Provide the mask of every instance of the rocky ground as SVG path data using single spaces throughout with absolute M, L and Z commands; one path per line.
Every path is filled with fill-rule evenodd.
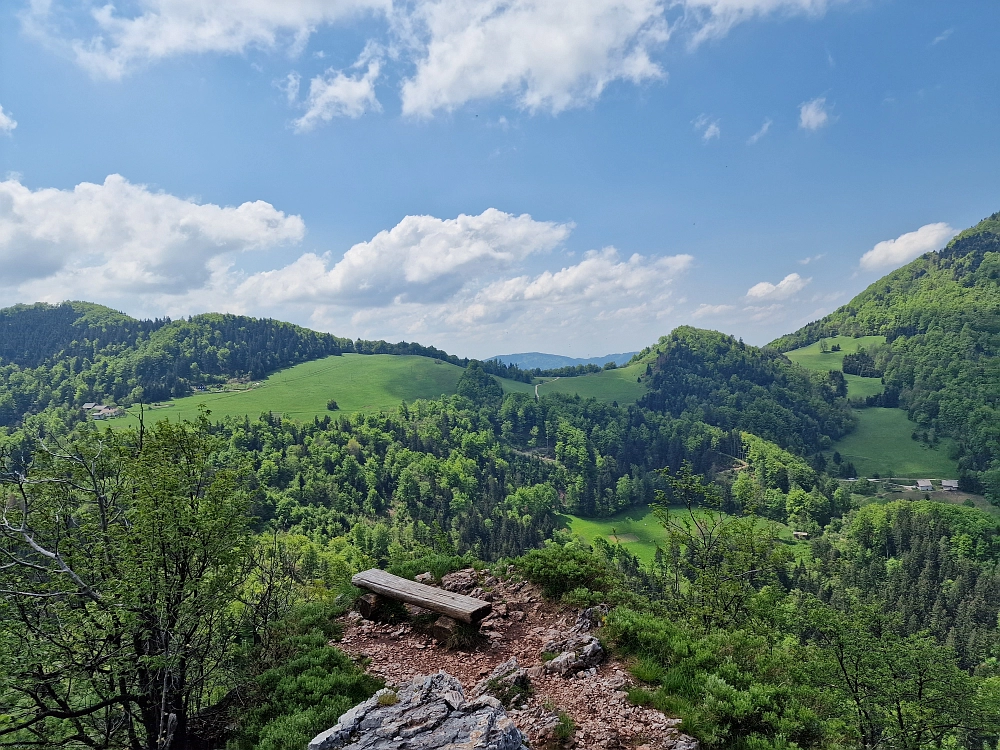
M 698 744 L 675 728 L 679 722 L 653 710 L 630 705 L 625 694 L 632 682 L 623 663 L 607 658 L 589 632 L 593 623 L 574 610 L 558 607 L 544 600 L 537 589 L 528 583 L 482 575 L 470 569 L 446 576 L 441 584 L 445 589 L 493 601 L 494 612 L 483 623 L 478 642 L 450 649 L 427 634 L 426 630 L 407 622 L 382 623 L 365 620 L 355 611 L 344 617 L 345 632 L 339 647 L 360 659 L 368 658 L 368 670 L 384 678 L 389 686 L 403 685 L 419 675 L 431 675 L 441 670 L 458 679 L 467 694 L 472 696 L 500 664 L 513 660 L 530 681 L 530 693 L 507 712 L 534 748 L 563 746 L 599 750 L 693 750 Z M 563 740 L 558 729 L 560 712 L 572 719 L 572 738 Z M 599 619 L 600 612 L 589 612 L 591 619 Z

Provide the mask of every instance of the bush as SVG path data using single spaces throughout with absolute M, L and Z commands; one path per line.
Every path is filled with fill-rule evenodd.
M 541 586 L 545 596 L 552 598 L 559 598 L 577 589 L 588 589 L 592 591 L 607 591 L 610 586 L 609 570 L 602 560 L 590 551 L 572 545 L 562 546 L 551 542 L 542 548 L 530 551 L 516 563 L 519 568 L 530 581 Z
M 339 410 L 339 406 L 336 400 L 332 399 L 327 401 L 326 408 L 331 411 Z
M 300 608 L 282 622 L 276 631 L 285 633 L 275 651 L 290 654 L 287 659 L 262 673 L 256 680 L 251 709 L 241 716 L 234 738 L 226 745 L 229 750 L 301 750 L 318 733 L 333 726 L 344 712 L 373 695 L 382 685 L 381 681 L 363 672 L 344 653 L 327 644 L 338 628 L 331 619 L 340 612 L 328 605 L 310 604 Z
M 392 557 L 387 567 L 388 572 L 412 580 L 415 576 L 429 571 L 438 582 L 446 574 L 473 566 L 473 557 L 452 555 L 434 552 L 430 552 L 413 557 Z

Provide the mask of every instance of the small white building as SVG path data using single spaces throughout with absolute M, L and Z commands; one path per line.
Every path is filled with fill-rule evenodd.
M 946 479 L 941 481 L 943 491 L 958 491 L 958 480 L 950 480 Z
M 927 479 L 917 479 L 917 490 L 924 492 L 930 492 L 934 490 L 931 480 Z

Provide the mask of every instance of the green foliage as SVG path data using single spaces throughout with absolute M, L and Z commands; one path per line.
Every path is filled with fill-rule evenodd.
M 485 371 L 481 362 L 473 360 L 467 367 L 458 381 L 456 390 L 459 395 L 469 399 L 477 405 L 498 405 L 503 396 L 503 390 L 499 383 L 489 374 Z
M 284 636 L 274 649 L 281 655 L 280 664 L 265 671 L 256 679 L 252 697 L 247 703 L 252 707 L 239 717 L 235 735 L 228 745 L 231 750 L 301 750 L 318 733 L 334 725 L 344 712 L 373 695 L 382 685 L 381 681 L 365 673 L 343 653 L 327 643 L 333 634 L 332 617 L 340 613 L 328 606 L 314 603 L 288 615 L 277 628 Z
M 564 545 L 550 543 L 539 549 L 531 550 L 518 561 L 518 567 L 530 581 L 541 586 L 544 594 L 549 597 L 558 598 L 577 589 L 583 588 L 595 591 L 606 591 L 610 584 L 606 567 L 594 554 L 571 543 Z
M 5 561 L 0 597 L 0 621 L 9 653 L 5 667 L 11 679 L 0 696 L 0 703 L 12 720 L 0 730 L 0 742 L 102 746 L 126 742 L 126 726 L 148 745 L 167 732 L 183 747 L 200 731 L 191 713 L 240 685 L 248 646 L 266 639 L 270 624 L 286 605 L 293 588 L 283 575 L 273 547 L 253 536 L 250 523 L 249 465 L 236 458 L 221 466 L 215 461 L 220 446 L 204 419 L 197 423 L 161 423 L 141 433 L 86 435 L 66 443 L 35 441 L 32 457 L 12 447 L 2 457 L 0 481 L 9 504 L 0 524 L 0 555 Z
M 662 339 L 651 364 L 650 391 L 640 402 L 644 407 L 678 416 L 688 416 L 728 430 L 748 431 L 797 452 L 816 452 L 853 428 L 853 419 L 846 406 L 827 385 L 825 377 L 796 366 L 776 351 L 749 346 L 725 334 L 682 326 Z
M 877 281 L 844 306 L 824 318 L 774 342 L 772 346 L 784 351 L 797 348 L 828 335 L 885 335 L 887 344 L 868 349 L 877 369 L 884 371 L 885 397 L 871 401 L 885 407 L 903 407 L 917 424 L 954 437 L 959 443 L 963 472 L 985 472 L 1000 456 L 1000 415 L 998 403 L 1000 374 L 1000 233 L 996 214 L 954 238 L 942 252 L 926 254 Z

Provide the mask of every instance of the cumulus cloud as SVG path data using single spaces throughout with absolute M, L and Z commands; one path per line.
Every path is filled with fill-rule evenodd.
M 32 0 L 23 18 L 27 30 L 65 52 L 95 76 L 116 79 L 145 64 L 186 54 L 242 54 L 253 48 L 301 53 L 317 29 L 365 17 L 374 18 L 382 25 L 376 35 L 412 73 L 399 82 L 403 114 L 421 117 L 454 110 L 472 101 L 505 97 L 526 111 L 555 113 L 594 102 L 611 83 L 622 81 L 636 84 L 665 79 L 666 73 L 653 57 L 677 30 L 694 43 L 723 35 L 736 24 L 770 15 L 822 15 L 831 4 L 853 0 L 574 0 L 415 0 L 406 3 L 389 0 L 146 0 L 118 6 L 99 0 Z M 303 124 L 316 124 L 334 116 L 349 116 L 375 105 L 371 85 L 378 73 L 355 75 L 333 70 L 312 79 L 310 108 Z M 81 33 L 67 35 L 66 28 L 87 29 Z
M 818 97 L 800 105 L 799 127 L 803 129 L 815 131 L 825 126 L 831 121 L 831 117 L 826 105 L 826 97 Z
M 615 248 L 586 252 L 580 261 L 551 267 L 551 259 L 572 232 L 573 224 L 538 220 L 490 208 L 479 214 L 445 218 L 412 216 L 337 255 L 303 251 L 304 221 L 260 200 L 226 207 L 173 196 L 111 174 L 102 184 L 82 183 L 71 189 L 33 189 L 12 178 L 0 183 L 0 298 L 6 301 L 58 301 L 72 297 L 106 303 L 143 315 L 184 315 L 207 310 L 276 316 L 345 334 L 390 338 L 399 336 L 480 348 L 481 352 L 494 350 L 501 340 L 592 349 L 620 345 L 623 335 L 635 346 L 663 332 L 673 305 L 673 282 L 693 264 L 691 255 L 622 257 Z M 249 272 L 241 259 L 247 251 L 270 250 L 287 245 L 297 259 L 271 270 Z
M 146 186 L 134 184 L 119 175 L 109 175 L 103 184 L 81 183 L 69 191 L 52 188 L 33 190 L 13 178 L 0 183 L 0 261 L 5 269 L 0 286 L 16 289 L 21 298 L 51 300 L 70 298 L 111 298 L 126 294 L 178 294 L 204 285 L 218 268 L 221 257 L 249 250 L 265 249 L 301 240 L 306 229 L 300 217 L 283 213 L 264 201 L 247 202 L 233 208 L 204 204 L 149 190 Z
M 623 80 L 635 83 L 662 78 L 665 72 L 651 58 L 652 50 L 670 37 L 661 0 L 580 0 L 570 3 L 554 0 L 431 0 L 417 3 L 412 20 L 418 40 L 415 74 L 402 84 L 403 113 L 425 117 L 439 110 L 450 111 L 470 101 L 502 95 L 513 96 L 520 107 L 533 112 L 543 110 L 554 113 L 595 100 L 612 81 Z
M 876 270 L 900 266 L 925 253 L 941 249 L 958 232 L 944 221 L 925 225 L 912 232 L 905 233 L 894 239 L 886 240 L 878 243 L 860 258 L 860 267 L 865 270 Z
M 17 123 L 9 113 L 4 111 L 2 105 L 0 105 L 0 133 L 9 134 L 17 127 Z
M 385 307 L 360 309 L 351 314 L 351 324 L 375 335 L 391 331 L 396 335 L 420 338 L 443 336 L 479 349 L 494 350 L 503 341 L 546 346 L 596 348 L 618 345 L 623 339 L 639 343 L 660 334 L 669 324 L 663 321 L 673 311 L 672 283 L 691 266 L 692 256 L 647 257 L 635 254 L 624 260 L 615 248 L 587 252 L 579 263 L 540 273 L 501 276 L 485 284 L 472 283 L 447 300 L 434 304 L 398 302 Z M 335 327 L 343 308 L 328 306 L 317 308 L 313 318 L 316 323 Z
M 747 291 L 746 296 L 753 299 L 785 299 L 792 296 L 800 291 L 811 282 L 811 278 L 803 279 L 798 273 L 791 273 L 785 277 L 777 284 L 764 281 L 756 284 Z
M 307 253 L 285 268 L 258 273 L 244 281 L 237 293 L 241 296 L 271 303 L 304 302 L 372 307 L 409 302 L 439 302 L 452 296 L 474 278 L 509 267 L 534 253 L 551 250 L 564 241 L 573 225 L 536 221 L 526 214 L 516 216 L 491 208 L 476 216 L 460 215 L 454 219 L 441 219 L 430 216 L 407 216 L 390 230 L 382 231 L 369 241 L 359 243 L 350 248 L 339 261 L 328 268 L 329 258 Z
M 694 129 L 701 133 L 702 140 L 707 143 L 709 140 L 720 138 L 721 132 L 718 119 L 713 120 L 706 115 L 702 114 L 692 122 Z
M 307 110 L 303 116 L 294 121 L 296 132 L 305 132 L 313 129 L 319 123 L 329 121 L 338 116 L 354 118 L 358 118 L 368 110 L 381 111 L 381 106 L 375 95 L 374 85 L 379 76 L 381 64 L 379 60 L 368 61 L 366 73 L 349 76 L 342 71 L 330 69 L 323 75 L 312 78 L 306 104 Z
M 750 146 L 756 143 L 768 133 L 770 128 L 773 123 L 769 117 L 763 123 L 759 130 L 749 137 L 747 142 Z

